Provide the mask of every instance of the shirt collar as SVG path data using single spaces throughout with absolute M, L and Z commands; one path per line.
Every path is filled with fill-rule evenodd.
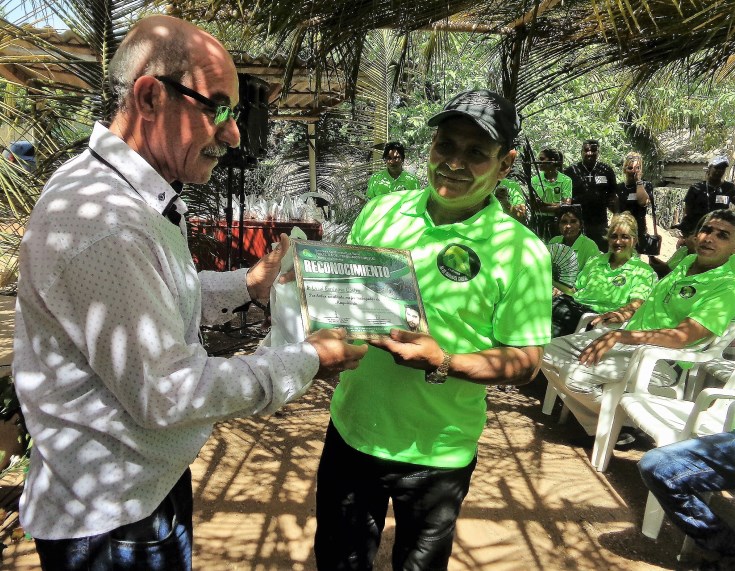
M 105 126 L 100 122 L 96 122 L 89 143 L 89 148 L 96 153 L 122 176 L 132 186 L 132 190 L 152 208 L 161 214 L 171 201 L 176 205 L 176 211 L 181 214 L 185 214 L 187 210 L 186 204 L 178 195 L 177 191 L 163 179 L 157 171 L 140 155 L 132 149 L 121 139 L 115 135 Z
M 735 271 L 735 256 L 731 256 L 729 260 L 719 267 L 701 273 L 687 276 L 687 272 L 696 259 L 696 254 L 690 254 L 682 260 L 676 268 L 677 269 L 681 268 L 681 278 L 700 282 L 709 280 L 728 275 L 732 276 Z
M 440 229 L 455 233 L 470 240 L 486 240 L 490 238 L 494 231 L 492 222 L 504 216 L 509 217 L 503 213 L 499 201 L 491 194 L 488 198 L 488 205 L 469 218 L 459 222 L 439 226 Z M 427 211 L 427 205 L 433 189 L 428 185 L 424 190 L 405 197 L 401 207 L 401 213 L 405 215 L 424 218 L 428 227 L 436 227 Z

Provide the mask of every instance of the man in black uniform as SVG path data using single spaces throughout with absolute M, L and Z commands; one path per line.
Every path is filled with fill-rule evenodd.
M 695 184 L 690 187 L 684 199 L 684 214 L 681 224 L 694 227 L 703 215 L 718 209 L 727 209 L 735 200 L 735 184 L 723 180 L 729 161 L 727 157 L 722 155 L 715 157 L 709 162 L 705 180 Z
M 583 141 L 581 155 L 583 160 L 566 168 L 563 172 L 572 179 L 572 203 L 580 204 L 582 208 L 582 219 L 584 226 L 584 234 L 596 242 L 601 251 L 607 251 L 608 245 L 606 237 L 607 227 L 607 208 L 613 212 L 617 212 L 616 176 L 611 166 L 598 161 L 599 149 L 599 141 L 592 139 Z

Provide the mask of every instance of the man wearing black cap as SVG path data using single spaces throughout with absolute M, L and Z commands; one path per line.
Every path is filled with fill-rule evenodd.
M 477 444 L 486 421 L 486 385 L 525 383 L 533 378 L 550 335 L 551 271 L 548 251 L 528 229 L 504 213 L 492 191 L 512 166 L 516 153 L 512 146 L 521 126 L 513 104 L 486 89 L 456 95 L 428 124 L 437 128 L 430 148 L 427 189 L 384 195 L 369 202 L 354 224 L 348 241 L 356 245 L 410 249 L 431 335 L 394 329 L 388 337 L 373 341 L 355 374 L 341 375 L 331 403 L 331 416 L 317 478 L 317 525 L 315 548 L 318 569 L 372 569 L 390 500 L 397 520 L 393 558 L 393 569 L 446 569 L 451 552 L 455 525 L 477 458 Z
M 606 237 L 607 229 L 607 208 L 613 212 L 617 212 L 617 186 L 615 174 L 611 166 L 599 161 L 599 141 L 592 139 L 587 139 L 582 143 L 581 161 L 566 168 L 563 172 L 572 179 L 572 203 L 581 204 L 584 230 L 585 235 L 595 241 L 601 251 L 607 251 L 608 245 Z
M 691 186 L 684 198 L 684 215 L 681 223 L 688 227 L 695 227 L 704 214 L 720 209 L 731 208 L 731 204 L 735 201 L 735 184 L 723 180 L 726 170 L 729 165 L 729 159 L 723 155 L 719 155 L 710 160 L 706 173 L 706 179 Z

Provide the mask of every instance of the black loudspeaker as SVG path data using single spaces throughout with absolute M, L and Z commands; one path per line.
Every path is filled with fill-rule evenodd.
M 229 149 L 227 154 L 220 161 L 220 166 L 231 166 L 237 168 L 254 168 L 257 164 L 257 159 L 265 157 L 267 150 L 268 126 L 268 97 L 269 87 L 267 82 L 257 77 L 243 73 L 238 73 L 239 83 L 239 92 L 241 112 L 237 124 L 240 131 L 240 147 Z

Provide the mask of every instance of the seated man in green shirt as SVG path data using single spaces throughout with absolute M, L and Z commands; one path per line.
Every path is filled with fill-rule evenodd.
M 704 219 L 697 237 L 696 254 L 688 256 L 669 274 L 656 284 L 647 300 L 637 309 L 624 328 L 606 332 L 598 330 L 556 338 L 546 347 L 542 368 L 566 404 L 589 435 L 595 434 L 603 384 L 622 381 L 630 358 L 636 345 L 649 344 L 672 348 L 682 348 L 714 335 L 721 335 L 735 316 L 735 296 L 732 291 L 735 280 L 735 260 L 730 258 L 735 252 L 735 212 L 728 210 L 715 210 Z M 654 370 L 651 381 L 654 385 L 667 386 L 675 380 L 676 372 L 660 361 Z
M 436 128 L 429 154 L 429 188 L 384 196 L 368 203 L 351 229 L 350 243 L 411 250 L 430 334 L 393 330 L 390 335 L 373 342 L 355 374 L 341 375 L 331 403 L 331 416 L 317 478 L 317 525 L 315 547 L 318 570 L 372 569 L 390 500 L 393 504 L 397 527 L 393 556 L 393 569 L 446 569 L 451 552 L 456 521 L 477 459 L 477 444 L 486 422 L 486 385 L 528 383 L 535 375 L 550 331 L 551 275 L 549 252 L 530 230 L 503 212 L 493 193 L 498 181 L 508 173 L 515 159 L 514 141 L 521 127 L 514 105 L 487 89 L 460 93 L 428 122 Z M 455 262 L 460 251 L 461 269 Z
M 386 169 L 379 171 L 371 176 L 368 183 L 367 198 L 369 200 L 382 195 L 397 191 L 418 189 L 420 185 L 417 177 L 410 173 L 403 170 L 403 165 L 405 158 L 405 150 L 403 145 L 398 142 L 390 142 L 385 145 L 383 153 L 383 159 L 386 165 Z

